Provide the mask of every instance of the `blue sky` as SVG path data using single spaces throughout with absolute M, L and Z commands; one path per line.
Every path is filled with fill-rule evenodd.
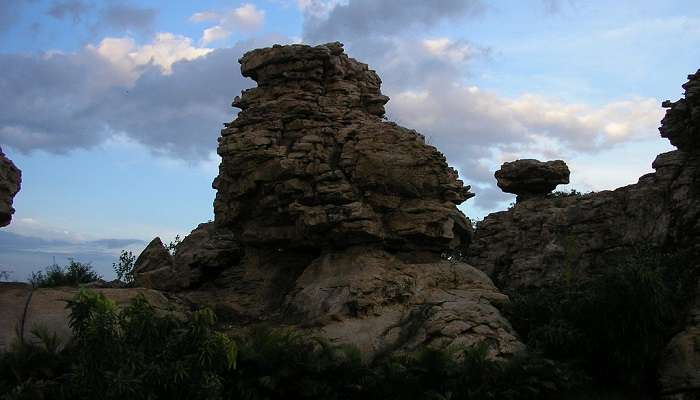
M 137 251 L 155 235 L 167 241 L 213 218 L 211 181 L 217 174 L 216 138 L 222 123 L 236 118 L 231 99 L 254 82 L 240 76 L 237 60 L 248 49 L 279 43 L 343 41 L 350 55 L 367 63 L 383 77 L 383 92 L 392 98 L 387 107 L 389 118 L 425 134 L 430 143 L 441 149 L 477 195 L 460 208 L 475 220 L 507 206 L 514 199 L 497 188 L 492 174 L 502 162 L 518 158 L 565 159 L 572 170 L 572 187 L 582 191 L 610 189 L 634 182 L 650 168 L 654 155 L 673 148 L 658 136 L 657 127 L 663 112 L 660 101 L 680 98 L 686 75 L 700 68 L 700 11 L 692 1 L 472 0 L 369 0 L 147 1 L 16 0 L 0 3 L 0 85 L 5 95 L 0 98 L 0 146 L 23 171 L 23 186 L 14 203 L 17 211 L 11 225 L 0 230 L 0 269 L 13 271 L 14 279 L 23 279 L 32 270 L 70 256 L 94 263 L 102 273 L 110 277 L 111 263 L 122 247 Z

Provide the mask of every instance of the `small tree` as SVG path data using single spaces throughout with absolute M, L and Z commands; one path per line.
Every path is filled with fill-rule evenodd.
M 113 263 L 113 267 L 119 281 L 123 282 L 128 285 L 132 285 L 134 278 L 134 268 L 136 257 L 131 251 L 122 250 L 117 263 Z
M 177 246 L 181 243 L 181 239 L 179 235 L 180 234 L 176 235 L 173 241 L 172 241 L 166 246 L 171 255 L 175 256 Z

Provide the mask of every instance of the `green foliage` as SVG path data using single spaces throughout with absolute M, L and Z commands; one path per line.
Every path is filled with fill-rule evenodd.
M 142 297 L 137 297 L 122 311 L 101 294 L 83 290 L 67 304 L 74 339 L 64 346 L 55 337 L 42 330 L 32 330 L 38 341 L 19 342 L 9 351 L 0 356 L 0 391 L 3 399 L 229 399 L 445 399 L 540 399 L 555 398 L 575 382 L 567 371 L 551 361 L 524 355 L 508 361 L 490 360 L 486 346 L 446 351 L 426 349 L 417 353 L 387 357 L 371 363 L 364 361 L 356 348 L 336 345 L 289 331 L 257 329 L 235 339 L 213 329 L 215 322 L 214 312 L 207 309 L 195 311 L 186 318 L 178 318 L 155 309 Z
M 587 194 L 593 193 L 594 192 L 590 192 L 586 193 L 580 192 L 575 189 L 571 189 L 569 192 L 563 191 L 555 191 L 547 195 L 547 198 L 553 198 L 574 197 L 580 197 Z
M 686 257 L 643 249 L 632 252 L 623 258 L 615 259 L 601 275 L 587 282 L 565 283 L 557 287 L 514 296 L 509 312 L 510 320 L 532 348 L 540 350 L 548 357 L 573 362 L 581 366 L 599 383 L 615 386 L 625 386 L 635 390 L 651 390 L 649 384 L 655 381 L 654 374 L 660 352 L 670 336 L 684 318 L 684 308 L 692 294 L 698 268 Z
M 169 242 L 167 246 L 166 247 L 170 254 L 174 256 L 176 252 L 177 246 L 181 243 L 181 239 L 179 235 L 180 234 L 176 235 L 173 241 Z
M 118 262 L 113 263 L 113 268 L 119 281 L 123 282 L 128 285 L 132 284 L 134 280 L 134 268 L 136 257 L 131 251 L 122 250 L 120 254 Z
M 46 267 L 45 271 L 41 271 L 33 272 L 29 282 L 35 287 L 78 286 L 85 283 L 93 282 L 102 278 L 93 268 L 91 264 L 78 262 L 73 259 L 69 259 L 69 264 L 63 267 L 55 264 Z

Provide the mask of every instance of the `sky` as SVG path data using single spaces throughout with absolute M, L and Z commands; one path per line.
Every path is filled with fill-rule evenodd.
M 424 134 L 430 144 L 441 150 L 476 195 L 459 208 L 474 220 L 509 206 L 514 197 L 498 190 L 493 174 L 503 162 L 521 158 L 564 159 L 571 169 L 571 184 L 561 188 L 586 192 L 612 189 L 636 182 L 638 177 L 650 171 L 654 156 L 674 148 L 658 135 L 662 101 L 680 99 L 686 76 L 700 68 L 700 11 L 693 0 L 619 0 L 614 2 L 598 0 L 339 0 L 160 1 L 0 0 L 0 146 L 22 171 L 22 189 L 16 197 L 13 223 L 0 230 L 0 269 L 19 281 L 54 261 L 64 263 L 68 257 L 93 264 L 106 278 L 112 278 L 111 266 L 122 249 L 138 252 L 156 235 L 166 242 L 213 218 L 213 181 L 220 162 L 215 150 L 220 129 L 237 115 L 230 101 L 255 82 L 241 76 L 237 60 L 248 50 L 273 44 L 343 42 L 347 53 L 380 73 L 390 119 Z

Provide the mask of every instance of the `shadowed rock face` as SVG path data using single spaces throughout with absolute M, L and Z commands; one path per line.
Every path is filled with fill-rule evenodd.
M 473 195 L 457 178 L 457 172 L 448 166 L 444 156 L 433 147 L 426 144 L 423 135 L 382 119 L 387 98 L 380 93 L 380 78 L 364 64 L 348 57 L 339 42 L 315 47 L 301 45 L 279 46 L 249 52 L 240 59 L 242 74 L 257 81 L 258 87 L 247 90 L 232 104 L 242 109 L 237 118 L 222 131 L 218 151 L 222 159 L 219 176 L 214 183 L 217 193 L 214 209 L 216 225 L 230 227 L 243 243 L 256 246 L 338 248 L 361 243 L 384 243 L 387 248 L 440 250 L 458 245 L 467 240 L 471 225 L 455 206 Z
M 138 286 L 161 290 L 173 290 L 180 289 L 187 286 L 189 282 L 189 272 L 183 268 L 176 268 L 171 255 L 167 248 L 165 247 L 160 238 L 156 237 L 149 244 L 142 252 L 136 260 L 134 266 L 134 283 Z
M 467 250 L 467 261 L 488 274 L 505 293 L 513 293 L 535 287 L 545 287 L 564 278 L 586 280 L 606 266 L 612 256 L 623 255 L 635 247 L 646 246 L 684 250 L 700 260 L 700 72 L 689 76 L 684 98 L 674 102 L 666 101 L 663 105 L 668 109 L 660 127 L 661 136 L 668 138 L 679 149 L 658 155 L 652 165 L 656 172 L 640 177 L 638 183 L 613 190 L 577 196 L 531 200 L 517 203 L 512 209 L 491 214 L 478 224 L 473 241 Z M 687 325 L 668 345 L 661 364 L 659 386 L 668 399 L 697 399 L 700 394 L 700 298 L 692 306 Z
M 21 186 L 21 171 L 15 166 L 13 162 L 6 157 L 0 147 L 0 227 L 8 225 L 11 221 L 12 215 L 15 211 L 12 205 L 14 197 L 19 191 Z
M 496 171 L 494 175 L 497 180 L 497 184 L 504 192 L 517 194 L 517 202 L 532 198 L 543 198 L 550 193 L 560 184 L 568 184 L 570 172 L 565 162 L 561 160 L 543 162 L 532 159 L 522 159 L 511 162 L 507 162 L 502 165 L 500 169 Z
M 490 275 L 503 290 L 512 291 L 534 286 L 545 286 L 567 274 L 574 273 L 577 278 L 584 279 L 605 266 L 611 255 L 620 254 L 640 245 L 700 250 L 700 144 L 698 140 L 700 125 L 700 73 L 689 76 L 690 81 L 683 86 L 686 90 L 685 97 L 675 102 L 663 102 L 668 109 L 660 127 L 661 136 L 669 138 L 680 149 L 658 155 L 652 164 L 656 172 L 640 177 L 638 183 L 613 190 L 584 195 L 555 198 L 542 198 L 516 204 L 511 210 L 490 214 L 480 223 L 468 251 L 468 262 Z M 515 168 L 522 160 L 506 164 L 497 175 L 499 186 L 503 185 L 503 175 L 509 177 L 508 188 L 513 186 L 512 181 L 527 181 L 527 177 L 518 176 L 517 172 L 528 170 Z M 522 184 L 515 190 L 509 190 L 515 193 L 527 184 Z M 546 163 L 534 164 L 544 169 Z

